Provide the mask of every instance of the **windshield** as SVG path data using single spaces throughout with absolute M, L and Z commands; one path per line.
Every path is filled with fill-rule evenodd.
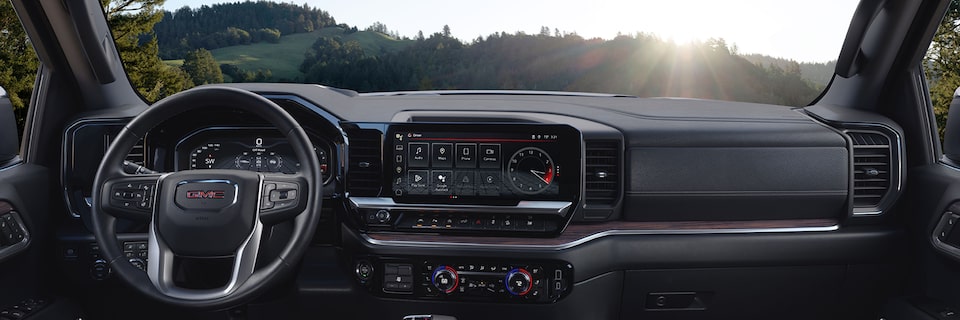
M 156 0 L 101 0 L 132 83 L 146 100 L 151 102 L 181 90 L 202 84 L 226 82 L 280 82 L 313 83 L 365 92 L 428 90 L 524 90 L 610 93 L 648 97 L 686 97 L 803 106 L 814 100 L 829 82 L 856 1 L 633 1 L 486 1 L 469 4 L 445 1 L 309 1 L 305 3 Z

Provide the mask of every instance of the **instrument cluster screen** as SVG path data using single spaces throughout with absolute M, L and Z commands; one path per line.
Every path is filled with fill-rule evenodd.
M 288 141 L 277 130 L 261 129 L 208 129 L 200 131 L 182 140 L 177 147 L 178 170 L 207 169 L 230 169 L 277 173 L 293 174 L 299 170 L 300 163 Z M 321 163 L 322 175 L 327 176 L 327 152 L 322 148 L 315 148 Z
M 442 202 L 467 201 L 471 199 L 500 199 L 508 202 L 522 200 L 565 200 L 573 198 L 579 193 L 581 157 L 581 137 L 579 131 L 566 125 L 519 125 L 421 124 L 417 125 L 391 125 L 387 137 L 384 168 L 390 172 L 384 176 L 390 177 L 387 188 L 395 199 L 417 201 L 438 200 Z

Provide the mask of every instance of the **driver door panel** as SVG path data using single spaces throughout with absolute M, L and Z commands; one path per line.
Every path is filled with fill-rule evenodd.
M 900 218 L 904 219 L 910 231 L 910 245 L 914 254 L 913 262 L 915 266 L 906 283 L 906 296 L 887 305 L 886 315 L 893 319 L 899 319 L 895 316 L 908 309 L 928 315 L 932 319 L 940 319 L 947 315 L 960 312 L 960 268 L 960 243 L 949 239 L 953 236 L 960 236 L 960 228 L 944 228 L 945 218 L 949 218 L 960 202 L 960 170 L 944 164 L 934 164 L 911 170 L 907 189 L 906 209 Z
M 43 282 L 44 276 L 52 274 L 52 264 L 48 262 L 49 243 L 41 239 L 49 239 L 49 223 L 50 209 L 48 205 L 51 192 L 48 186 L 48 172 L 45 168 L 33 165 L 18 164 L 0 170 L 0 228 L 0 232 L 5 238 L 0 244 L 0 296 L 0 316 L 5 315 L 1 312 L 30 299 L 47 298 L 47 290 L 48 284 Z

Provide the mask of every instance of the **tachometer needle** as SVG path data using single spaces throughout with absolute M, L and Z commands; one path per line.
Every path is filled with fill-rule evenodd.
M 544 177 L 546 173 L 545 172 L 533 170 L 531 168 L 530 172 L 535 176 L 545 183 L 549 184 L 549 180 L 548 182 Z

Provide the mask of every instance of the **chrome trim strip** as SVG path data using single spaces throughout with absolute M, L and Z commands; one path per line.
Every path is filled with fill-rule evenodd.
M 669 230 L 612 230 L 596 233 L 571 242 L 557 245 L 533 245 L 499 244 L 461 243 L 387 240 L 379 240 L 371 238 L 366 234 L 360 234 L 367 243 L 378 246 L 401 247 L 438 248 L 458 248 L 521 249 L 531 249 L 566 250 L 601 238 L 613 236 L 658 235 L 698 235 L 721 234 L 743 234 L 776 233 L 817 232 L 829 232 L 839 230 L 839 225 L 831 225 L 833 226 L 813 227 L 761 228 L 751 229 L 693 229 L 685 230 L 681 229 Z
M 891 206 L 899 196 L 902 190 L 903 178 L 903 161 L 904 155 L 902 139 L 898 131 L 884 124 L 876 123 L 843 123 L 849 126 L 850 125 L 866 127 L 876 127 L 881 129 L 881 134 L 889 135 L 892 134 L 896 140 L 895 145 L 891 144 L 891 155 L 895 157 L 897 174 L 896 181 L 896 185 L 883 197 L 893 197 L 889 199 L 882 199 L 876 211 L 864 211 L 858 212 L 855 207 L 851 209 L 851 216 L 878 216 L 883 214 L 887 208 Z M 845 127 L 843 132 L 849 135 L 848 132 L 863 132 L 865 129 Z M 851 152 L 853 151 L 853 146 L 851 146 Z M 851 160 L 854 155 L 851 153 Z M 851 183 L 855 182 L 851 179 Z
M 67 186 L 68 156 L 73 154 L 73 150 L 68 147 L 75 147 L 74 141 L 76 132 L 80 129 L 87 126 L 115 126 L 121 129 L 133 118 L 104 118 L 102 119 L 81 119 L 76 121 L 64 130 L 62 141 L 60 161 L 60 185 L 63 192 L 64 199 L 67 206 L 68 215 L 73 218 L 80 218 L 80 213 L 73 210 L 75 207 L 73 202 L 71 201 L 69 192 L 71 191 Z M 146 144 L 144 141 L 144 148 L 146 153 Z M 70 145 L 68 146 L 67 141 L 70 141 Z M 89 203 L 87 207 L 92 207 Z
M 556 215 L 565 216 L 573 204 L 571 202 L 559 201 L 521 201 L 515 206 L 471 205 L 432 204 L 414 203 L 397 203 L 391 198 L 369 197 L 351 197 L 349 200 L 351 208 L 356 209 L 376 209 L 399 210 L 443 211 L 454 212 L 482 212 L 502 214 Z
M 254 227 L 247 239 L 243 242 L 236 252 L 229 282 L 223 287 L 205 290 L 186 289 L 176 286 L 174 281 L 173 268 L 174 254 L 167 245 L 159 240 L 156 219 L 152 219 L 148 234 L 148 251 L 149 258 L 147 270 L 148 277 L 153 285 L 163 294 L 174 298 L 195 301 L 209 300 L 227 297 L 234 292 L 247 281 L 254 272 L 259 251 L 264 227 L 259 217 L 259 210 L 262 199 L 264 175 L 259 174 L 257 210 Z M 162 184 L 165 175 L 158 180 L 158 187 Z M 156 216 L 156 205 L 154 211 Z

